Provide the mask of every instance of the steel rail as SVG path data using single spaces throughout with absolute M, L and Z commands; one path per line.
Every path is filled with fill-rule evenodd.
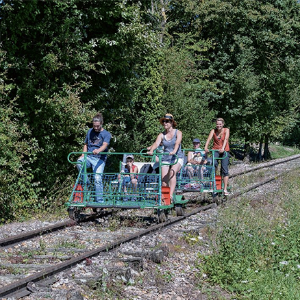
M 0 240 L 0 247 L 2 247 L 15 244 L 21 241 L 32 238 L 38 236 L 42 234 L 49 233 L 66 227 L 75 225 L 77 223 L 73 220 L 69 220 L 62 222 L 51 225 L 34 230 L 22 234 L 16 235 L 14 235 L 10 237 L 6 238 Z
M 14 235 L 10 237 L 2 239 L 0 239 L 0 247 L 4 247 L 11 246 L 25 240 L 29 239 L 46 234 L 59 230 L 64 229 L 62 228 L 73 226 L 77 224 L 78 223 L 74 220 L 69 219 L 63 222 L 61 222 L 34 230 L 23 233 L 22 234 Z M 97 216 L 89 215 L 81 220 L 80 222 L 88 221 L 95 218 Z M 113 213 L 109 210 L 102 214 L 105 216 Z
M 5 286 L 0 289 L 0 297 L 7 297 L 12 295 L 17 292 L 22 292 L 19 290 L 26 288 L 29 282 L 37 282 L 55 274 L 63 271 L 81 262 L 90 257 L 98 255 L 102 252 L 110 251 L 123 244 L 139 238 L 143 236 L 159 230 L 163 228 L 178 222 L 190 216 L 217 206 L 215 203 L 213 203 L 196 209 L 189 213 L 184 216 L 176 217 L 163 223 L 152 226 L 147 229 L 141 231 L 141 232 L 130 235 L 130 236 L 108 244 L 104 246 L 88 251 L 77 257 L 71 258 L 70 260 L 56 264 L 56 265 L 48 267 L 41 271 Z M 27 294 L 30 294 L 29 290 Z
M 259 166 L 246 170 L 239 172 L 229 176 L 229 178 L 232 178 L 245 174 L 258 170 L 268 167 L 274 166 L 277 165 L 290 161 L 300 158 L 300 154 L 299 154 L 292 156 L 288 158 L 275 162 L 268 163 L 264 165 Z
M 9 297 L 19 294 L 23 297 L 31 293 L 27 288 L 28 283 L 41 281 L 46 279 L 50 280 L 50 277 L 71 267 L 81 262 L 90 257 L 98 255 L 102 252 L 110 251 L 116 248 L 122 244 L 136 239 L 181 221 L 200 212 L 216 207 L 216 202 L 208 205 L 197 208 L 188 213 L 183 216 L 173 218 L 165 222 L 150 227 L 138 233 L 133 234 L 126 238 L 124 238 L 101 247 L 88 251 L 77 257 L 72 258 L 67 261 L 59 263 L 53 266 L 48 267 L 43 270 L 0 288 L 0 299 Z M 30 238 L 41 234 L 41 232 L 49 232 L 60 229 L 60 228 L 76 224 L 76 222 L 72 220 L 68 220 L 68 221 L 52 225 L 17 236 L 14 236 L 6 239 L 0 240 L 0 245 L 3 246 L 15 243 L 23 239 L 22 237 Z M 286 172 L 283 173 L 278 175 L 278 174 L 264 181 L 246 188 L 227 197 L 228 201 L 250 191 L 275 180 L 284 175 Z M 299 158 L 300 158 L 300 154 L 296 156 L 266 165 L 256 167 L 233 175 L 230 177 L 236 177 L 236 176 L 255 171 L 259 169 L 265 168 L 279 164 Z

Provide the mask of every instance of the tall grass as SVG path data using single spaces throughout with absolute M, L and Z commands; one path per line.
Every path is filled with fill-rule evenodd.
M 300 200 L 300 171 L 296 171 L 282 180 L 280 189 L 264 195 L 263 199 L 250 201 L 246 198 L 235 202 L 229 203 L 226 208 L 221 210 L 218 225 L 211 233 L 211 241 L 214 249 L 213 254 L 205 257 L 200 256 L 202 263 L 198 265 L 200 272 L 204 272 L 210 282 L 219 285 L 243 299 L 300 299 Z
M 296 147 L 289 147 L 281 145 L 271 144 L 270 146 L 270 150 L 272 159 L 274 159 L 286 157 L 293 155 L 298 154 L 300 153 L 300 149 Z

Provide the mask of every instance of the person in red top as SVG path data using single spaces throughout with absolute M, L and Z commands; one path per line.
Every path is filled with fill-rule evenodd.
M 131 181 L 131 183 L 135 191 L 137 187 L 138 168 L 135 164 L 134 166 L 134 156 L 130 154 L 126 156 L 126 163 L 124 167 L 124 172 L 122 184 L 124 186 L 124 190 L 126 193 L 126 184 L 129 184 Z M 118 176 L 119 182 L 121 178 L 121 177 L 120 173 Z
M 217 152 L 215 152 L 215 157 L 223 157 L 225 152 L 227 154 L 225 158 L 221 160 L 221 174 L 223 178 L 224 186 L 224 195 L 228 195 L 229 193 L 227 190 L 229 175 L 228 169 L 229 161 L 229 138 L 230 132 L 228 128 L 224 128 L 225 123 L 223 118 L 218 118 L 216 121 L 216 128 L 211 130 L 205 145 L 205 152 L 207 153 L 209 152 L 208 147 L 211 140 L 213 139 L 213 150 L 220 150 Z M 217 169 L 218 164 L 217 159 L 215 162 L 215 166 Z

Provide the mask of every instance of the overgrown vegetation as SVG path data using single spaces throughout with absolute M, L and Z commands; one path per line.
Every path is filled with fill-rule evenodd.
M 281 183 L 280 188 L 272 193 L 265 194 L 263 199 L 249 201 L 247 198 L 234 203 L 229 203 L 220 213 L 218 227 L 212 231 L 212 239 L 214 250 L 213 254 L 205 257 L 200 256 L 202 263 L 198 265 L 201 273 L 205 273 L 209 282 L 216 284 L 233 293 L 240 295 L 242 299 L 299 299 L 300 253 L 300 225 L 299 216 L 300 212 L 299 193 L 300 188 L 299 171 L 295 171 L 284 178 Z
M 299 148 L 295 147 L 290 147 L 281 145 L 271 144 L 270 146 L 270 150 L 272 159 L 275 159 L 289 156 L 297 154 L 299 154 L 300 152 Z
M 66 159 L 68 152 L 81 150 L 85 134 L 90 124 L 91 118 L 98 110 L 104 114 L 105 128 L 113 134 L 111 146 L 117 151 L 137 152 L 151 143 L 161 129 L 157 118 L 167 112 L 172 113 L 178 122 L 178 128 L 183 131 L 183 146 L 188 149 L 194 136 L 205 140 L 214 123 L 214 117 L 223 117 L 231 131 L 232 139 L 250 143 L 265 143 L 265 160 L 269 154 L 268 143 L 281 140 L 298 146 L 299 142 L 291 133 L 297 133 L 299 114 L 298 101 L 299 97 L 300 51 L 298 45 L 300 30 L 300 13 L 298 0 L 241 1 L 229 0 L 200 1 L 196 0 L 101 0 L 66 0 L 40 1 L 4 0 L 0 4 L 0 154 L 0 222 L 28 215 L 41 208 L 48 211 L 66 200 L 69 182 L 74 182 L 75 171 Z

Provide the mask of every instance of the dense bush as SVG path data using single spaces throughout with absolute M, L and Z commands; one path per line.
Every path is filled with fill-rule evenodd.
M 104 127 L 113 134 L 111 146 L 117 151 L 137 152 L 151 144 L 162 129 L 157 119 L 167 112 L 172 113 L 178 122 L 178 127 L 183 133 L 183 147 L 191 147 L 191 138 L 198 137 L 204 142 L 209 131 L 214 125 L 214 117 L 225 117 L 227 124 L 235 138 L 249 143 L 268 142 L 273 139 L 280 139 L 283 132 L 289 134 L 297 126 L 298 112 L 300 60 L 298 43 L 299 29 L 299 2 L 286 0 L 257 2 L 242 1 L 148 0 L 144 1 L 126 0 L 90 0 L 44 1 L 2 0 L 0 4 L 0 47 L 1 155 L 0 166 L 2 218 L 11 218 L 22 210 L 29 212 L 29 208 L 56 206 L 55 196 L 57 191 L 61 191 L 58 202 L 62 203 L 67 196 L 68 186 L 76 173 L 72 165 L 68 164 L 66 158 L 69 152 L 81 150 L 84 137 L 92 117 L 98 110 L 104 114 Z

